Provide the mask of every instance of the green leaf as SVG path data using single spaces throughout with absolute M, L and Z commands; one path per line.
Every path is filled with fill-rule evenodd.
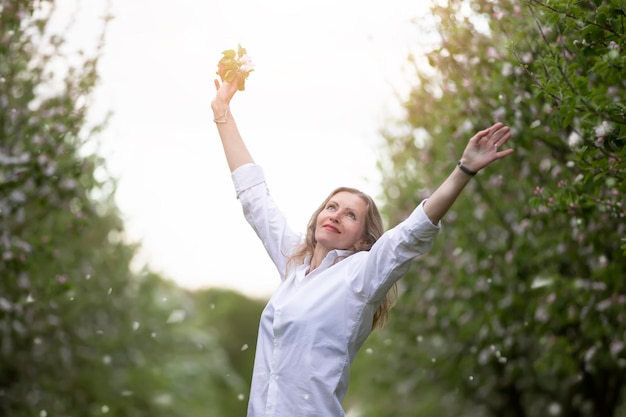
M 230 49 L 222 52 L 223 56 L 223 59 L 233 59 L 236 57 L 236 53 L 234 50 Z

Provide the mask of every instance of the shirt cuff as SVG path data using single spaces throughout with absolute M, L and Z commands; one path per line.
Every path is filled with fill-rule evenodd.
M 441 222 L 434 224 L 428 217 L 425 212 L 423 207 L 427 199 L 425 199 L 418 205 L 410 215 L 408 219 L 409 223 L 413 226 L 410 228 L 414 231 L 417 231 L 421 238 L 425 238 L 434 236 L 438 233 L 441 227 Z
M 235 188 L 237 199 L 243 191 L 265 182 L 265 178 L 263 170 L 261 166 L 253 163 L 247 163 L 237 168 L 230 174 Z

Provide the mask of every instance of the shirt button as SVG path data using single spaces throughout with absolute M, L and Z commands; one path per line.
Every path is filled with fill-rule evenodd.
M 276 340 L 275 339 L 274 344 L 275 347 L 279 347 L 279 342 L 280 341 Z

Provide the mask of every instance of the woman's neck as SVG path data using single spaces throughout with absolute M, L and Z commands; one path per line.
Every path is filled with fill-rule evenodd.
M 326 248 L 325 248 L 318 244 L 318 245 L 315 246 L 311 259 L 310 263 L 310 267 L 308 273 L 312 272 L 318 267 L 329 252 L 330 251 Z

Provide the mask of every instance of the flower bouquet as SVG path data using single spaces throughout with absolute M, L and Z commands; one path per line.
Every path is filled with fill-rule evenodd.
M 220 76 L 222 82 L 226 81 L 231 82 L 234 78 L 239 78 L 238 90 L 243 91 L 245 90 L 245 82 L 249 75 L 254 69 L 254 65 L 245 48 L 238 44 L 238 49 L 237 51 L 230 49 L 222 52 L 222 57 L 218 63 L 218 69 L 216 74 Z

